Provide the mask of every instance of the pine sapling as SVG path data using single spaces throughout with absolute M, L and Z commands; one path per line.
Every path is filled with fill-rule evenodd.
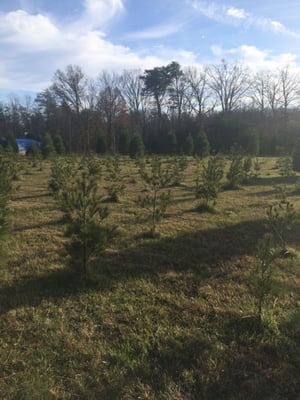
M 276 163 L 276 166 L 279 170 L 280 175 L 283 177 L 289 177 L 295 175 L 294 171 L 293 170 L 293 162 L 292 157 L 286 156 L 278 159 Z
M 155 156 L 151 161 L 151 165 L 148 169 L 145 162 L 140 162 L 140 175 L 144 183 L 146 192 L 144 195 L 140 195 L 137 202 L 140 206 L 148 211 L 150 224 L 150 236 L 154 238 L 157 234 L 157 226 L 163 217 L 170 202 L 170 198 L 171 194 L 170 190 L 165 190 L 170 184 L 172 180 L 172 176 L 170 173 L 169 165 L 164 167 L 161 160 Z
M 185 170 L 186 170 L 188 166 L 188 162 L 186 157 L 182 156 L 177 156 L 179 157 L 172 157 L 170 161 L 170 163 L 172 178 L 171 185 L 174 186 L 180 186 L 184 179 Z
M 62 192 L 66 191 L 68 186 L 70 186 L 74 180 L 75 175 L 76 171 L 74 163 L 70 160 L 64 159 L 56 159 L 52 161 L 51 172 L 51 177 L 48 186 L 54 198 L 58 201 Z
M 116 232 L 116 228 L 105 223 L 108 213 L 107 207 L 100 206 L 102 198 L 98 195 L 98 177 L 89 173 L 87 169 L 77 171 L 76 176 L 72 182 L 64 188 L 62 188 L 57 199 L 61 207 L 65 214 L 66 228 L 65 235 L 70 238 L 70 242 L 65 245 L 70 257 L 71 264 L 75 267 L 79 267 L 81 277 L 87 276 L 89 262 L 92 256 L 98 256 L 104 251 L 110 239 L 114 237 Z
M 271 229 L 277 242 L 281 249 L 281 255 L 283 256 L 289 254 L 287 247 L 287 232 L 296 224 L 297 220 L 297 215 L 295 210 L 294 205 L 287 200 L 282 200 L 278 204 L 269 206 L 267 212 L 268 222 Z
M 244 167 L 243 158 L 240 154 L 235 154 L 231 156 L 231 162 L 229 168 L 229 170 L 226 176 L 228 181 L 226 187 L 226 188 L 233 189 L 238 189 L 240 184 L 243 182 L 244 176 Z
M 203 164 L 201 169 L 200 174 L 197 178 L 196 183 L 196 198 L 201 198 L 202 202 L 199 207 L 201 209 L 208 210 L 212 210 L 211 203 L 215 205 L 218 195 L 221 189 L 221 183 L 224 173 L 224 164 L 223 160 L 219 155 L 215 155 L 210 157 L 208 161 L 207 165 Z
M 125 185 L 123 181 L 122 172 L 120 162 L 120 157 L 114 156 L 115 157 L 108 158 L 106 163 L 106 167 L 107 171 L 105 179 L 108 183 L 105 187 L 111 201 L 115 202 L 119 202 L 120 196 L 124 194 L 125 189 Z
M 278 290 L 278 285 L 274 277 L 275 273 L 275 262 L 279 255 L 278 250 L 275 245 L 273 235 L 269 233 L 264 235 L 263 239 L 259 240 L 257 250 L 255 265 L 250 274 L 248 283 L 250 294 L 255 298 L 255 314 L 261 322 L 263 313 L 263 308 L 266 304 L 268 300 L 272 295 L 276 295 Z

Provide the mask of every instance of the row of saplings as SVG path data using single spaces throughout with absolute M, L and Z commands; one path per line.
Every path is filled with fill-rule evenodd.
M 118 202 L 125 189 L 120 158 L 116 156 L 105 159 L 103 164 L 98 157 L 83 157 L 79 163 L 70 158 L 56 159 L 52 163 L 49 187 L 60 208 L 63 212 L 66 226 L 65 234 L 69 239 L 65 244 L 72 266 L 77 268 L 82 278 L 87 277 L 89 261 L 94 256 L 99 256 L 105 249 L 110 240 L 118 234 L 117 227 L 106 223 L 108 209 L 98 191 L 98 184 L 104 167 L 106 171 L 105 176 L 106 185 L 104 186 L 111 201 Z M 270 230 L 258 243 L 257 260 L 249 279 L 249 288 L 256 301 L 256 315 L 261 319 L 263 306 L 270 295 L 275 293 L 276 284 L 275 275 L 277 261 L 288 255 L 286 233 L 297 221 L 297 216 L 293 205 L 287 200 L 285 190 L 281 190 L 281 198 L 277 203 L 269 207 L 267 214 Z M 147 214 L 149 222 L 149 230 L 145 236 L 154 238 L 158 236 L 157 228 L 171 200 L 171 188 L 182 184 L 188 163 L 185 157 L 174 157 L 167 159 L 155 157 L 149 159 L 140 159 L 135 162 L 145 188 L 135 201 Z M 211 156 L 207 162 L 197 162 L 195 193 L 196 198 L 200 199 L 198 210 L 213 212 L 219 192 L 225 188 L 234 189 L 259 175 L 260 165 L 258 159 L 253 163 L 251 158 L 232 153 L 227 174 L 227 182 L 223 183 L 225 159 L 222 155 Z M 8 225 L 8 201 L 13 187 L 12 183 L 16 171 L 13 163 L 3 155 L 0 159 L 0 238 L 4 238 Z M 289 175 L 293 172 L 287 159 L 283 157 L 277 164 L 281 175 Z
M 105 220 L 108 215 L 108 210 L 98 193 L 98 184 L 102 168 L 99 158 L 82 158 L 76 169 L 72 160 L 60 160 L 53 163 L 52 168 L 52 176 L 49 186 L 61 209 L 64 213 L 67 228 L 65 233 L 70 239 L 66 246 L 73 266 L 79 265 L 81 276 L 86 276 L 88 272 L 88 263 L 91 255 L 98 255 L 104 250 L 108 243 L 117 233 L 116 226 L 105 224 Z M 249 286 L 251 292 L 256 300 L 256 314 L 261 319 L 263 305 L 272 293 L 274 295 L 278 286 L 275 279 L 275 273 L 277 261 L 288 255 L 286 233 L 297 221 L 297 216 L 293 205 L 287 200 L 285 190 L 280 190 L 280 201 L 268 208 L 267 214 L 270 230 L 258 243 L 257 262 L 250 275 Z M 149 222 L 149 231 L 144 235 L 153 238 L 158 237 L 157 227 L 164 215 L 171 199 L 171 188 L 182 183 L 188 163 L 184 157 L 176 157 L 168 159 L 154 157 L 148 160 L 141 159 L 136 162 L 140 177 L 146 189 L 137 197 L 136 203 L 143 208 L 147 214 Z M 223 156 L 217 155 L 210 157 L 206 163 L 197 163 L 197 169 L 195 191 L 196 198 L 200 199 L 198 210 L 202 211 L 215 212 L 214 208 L 219 192 L 223 189 L 235 189 L 254 177 L 258 177 L 260 167 L 258 159 L 253 163 L 250 157 L 243 157 L 238 154 L 231 154 L 226 184 L 223 183 L 225 160 Z M 105 176 L 106 184 L 105 188 L 111 201 L 119 201 L 125 189 L 120 161 L 120 157 L 112 157 L 105 160 L 106 172 Z M 291 164 L 288 158 L 282 158 L 276 163 L 282 176 L 292 174 Z

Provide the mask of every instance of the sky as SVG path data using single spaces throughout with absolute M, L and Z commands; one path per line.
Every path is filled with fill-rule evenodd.
M 223 59 L 229 62 L 243 62 L 253 71 L 260 70 L 275 70 L 287 65 L 300 71 L 300 0 L 217 0 L 213 1 L 201 0 L 0 0 L 0 98 L 5 96 L 35 94 L 51 85 L 56 69 L 64 70 L 70 64 L 80 66 L 85 74 L 95 79 L 103 70 L 121 72 L 125 69 L 149 69 L 176 61 L 182 66 L 217 64 Z

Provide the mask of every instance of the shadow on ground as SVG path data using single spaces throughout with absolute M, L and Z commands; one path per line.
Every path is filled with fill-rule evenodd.
M 71 295 L 77 292 L 92 290 L 109 290 L 119 281 L 125 281 L 133 277 L 146 277 L 154 280 L 157 274 L 169 271 L 186 272 L 191 272 L 201 280 L 220 273 L 220 266 L 237 257 L 254 254 L 258 240 L 265 233 L 265 221 L 260 219 L 255 221 L 246 221 L 233 225 L 181 235 L 174 238 L 163 238 L 152 240 L 138 240 L 133 247 L 117 252 L 104 254 L 93 266 L 93 270 L 99 277 L 93 281 L 82 281 L 74 271 L 67 269 L 60 269 L 26 279 L 15 281 L 9 285 L 1 284 L 0 289 L 0 313 L 23 306 L 36 306 L 44 299 L 53 299 Z

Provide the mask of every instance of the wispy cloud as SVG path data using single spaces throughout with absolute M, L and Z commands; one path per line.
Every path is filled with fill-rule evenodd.
M 253 26 L 265 31 L 269 31 L 277 34 L 281 34 L 294 37 L 296 38 L 300 38 L 300 34 L 289 29 L 285 25 L 278 21 L 268 18 L 261 16 L 256 15 L 243 9 L 237 8 L 231 6 L 223 5 L 225 4 L 220 5 L 213 2 L 209 2 L 204 0 L 186 0 L 187 2 L 195 11 L 204 16 L 219 22 L 230 24 L 236 24 L 238 21 L 248 27 Z
M 125 11 L 124 0 L 84 0 L 85 12 L 81 19 L 81 20 L 86 26 L 95 27 L 104 27 L 102 26 L 113 18 L 121 14 Z
M 153 39 L 157 39 L 169 36 L 173 34 L 177 33 L 184 27 L 184 23 L 180 23 L 174 22 L 176 23 L 169 23 L 157 25 L 146 29 L 129 33 L 125 36 L 125 38 L 130 40 Z

